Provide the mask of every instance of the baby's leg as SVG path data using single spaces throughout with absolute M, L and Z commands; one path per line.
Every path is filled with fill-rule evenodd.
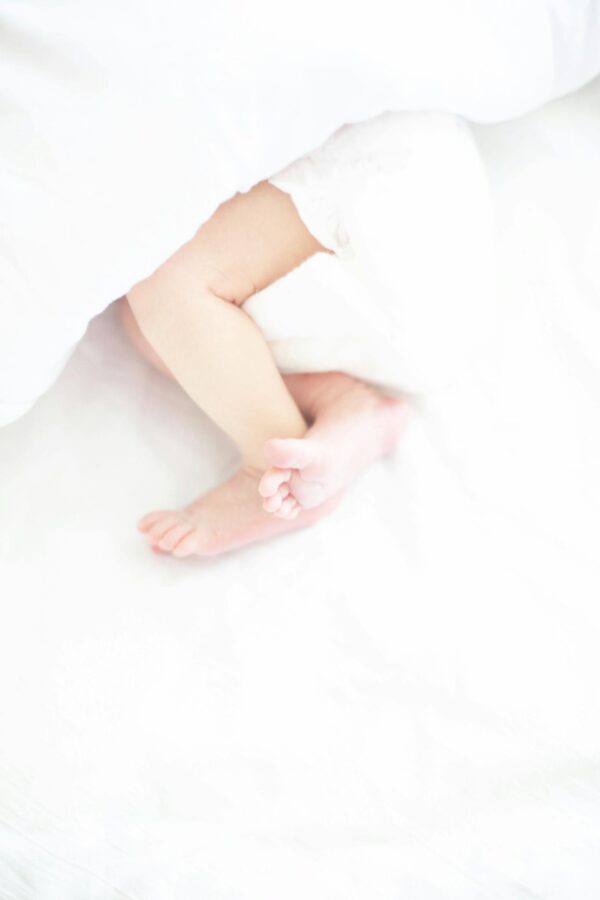
M 408 409 L 404 401 L 384 395 L 378 390 L 343 372 L 323 372 L 286 374 L 282 376 L 287 388 L 310 425 L 302 440 L 273 439 L 267 442 L 266 453 L 271 467 L 261 478 L 259 490 L 264 499 L 262 508 L 277 515 L 290 506 L 290 496 L 306 509 L 319 506 L 331 496 L 339 495 L 353 480 L 373 462 L 393 449 L 405 425 Z M 120 302 L 120 317 L 125 330 L 134 345 L 148 362 L 168 377 L 173 378 L 172 374 L 144 339 L 126 301 L 123 297 Z M 156 532 L 156 544 L 163 537 Z
M 154 368 L 173 381 L 177 381 L 172 373 L 148 342 L 142 333 L 132 312 L 126 297 L 122 296 L 117 302 L 120 321 L 130 341 L 147 362 Z M 316 400 L 320 392 L 317 382 L 317 373 L 302 373 L 298 374 L 282 374 L 282 379 L 304 418 L 308 421 L 315 413 Z M 322 382 L 328 380 L 333 373 L 318 373 L 318 380 Z
M 223 204 L 197 234 L 153 274 L 133 287 L 127 298 L 142 333 L 184 389 L 239 447 L 244 469 L 258 476 L 267 467 L 262 448 L 270 437 L 301 437 L 308 428 L 284 383 L 258 326 L 239 306 L 253 294 L 291 270 L 316 251 L 325 249 L 304 226 L 289 196 L 265 181 L 246 194 L 239 194 Z
M 267 465 L 262 452 L 268 439 L 275 436 L 301 437 L 308 428 L 272 359 L 269 348 L 256 324 L 240 307 L 247 298 L 294 268 L 313 253 L 324 249 L 305 228 L 289 196 L 267 183 L 261 183 L 248 193 L 227 200 L 189 242 L 152 275 L 129 291 L 128 302 L 141 332 L 173 376 L 191 396 L 237 444 L 241 452 L 243 467 L 231 479 L 181 510 L 159 510 L 144 517 L 137 525 L 152 544 L 179 557 L 193 554 L 214 555 L 254 541 L 273 537 L 286 530 L 309 525 L 338 505 L 339 496 L 333 496 L 319 508 L 305 512 L 298 523 L 292 520 L 300 510 L 294 499 L 278 510 L 277 519 L 263 508 L 257 479 Z

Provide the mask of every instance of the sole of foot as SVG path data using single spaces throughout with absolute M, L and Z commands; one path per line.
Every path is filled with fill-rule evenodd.
M 317 509 L 311 510 L 300 510 L 289 518 L 275 517 L 264 511 L 258 491 L 258 479 L 241 469 L 225 482 L 180 510 L 163 509 L 151 512 L 138 521 L 137 528 L 145 537 L 154 553 L 169 554 L 177 558 L 183 558 L 191 556 L 213 557 L 255 542 L 275 538 L 290 531 L 310 526 L 333 511 L 339 504 L 343 492 L 338 493 Z

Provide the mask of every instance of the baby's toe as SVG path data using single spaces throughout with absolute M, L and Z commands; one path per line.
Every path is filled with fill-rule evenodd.
M 280 508 L 275 513 L 276 516 L 280 518 L 287 519 L 295 516 L 296 509 L 300 510 L 297 502 L 293 497 L 289 496 L 282 501 Z
M 192 530 L 177 543 L 172 550 L 173 555 L 178 558 L 182 558 L 191 555 L 197 551 L 199 547 L 199 539 L 195 530 Z
M 300 512 L 302 508 L 297 502 L 290 510 L 283 518 L 286 520 L 290 520 L 295 519 Z
M 258 487 L 259 493 L 263 498 L 268 498 L 275 495 L 283 483 L 288 481 L 291 475 L 291 470 L 275 468 L 267 470 L 260 479 Z
M 280 486 L 276 494 L 264 500 L 262 505 L 264 510 L 267 512 L 276 512 L 280 508 L 283 501 L 289 494 L 290 490 L 287 482 Z
M 294 472 L 290 481 L 290 486 L 291 492 L 302 508 L 309 509 L 313 508 L 322 504 L 327 497 L 327 484 L 320 481 L 308 481 L 303 477 L 301 472 Z
M 160 518 L 167 515 L 172 511 L 168 510 L 159 510 L 148 513 L 137 522 L 137 526 L 138 530 L 145 532 Z
M 190 524 L 185 522 L 179 522 L 179 523 L 170 528 L 162 537 L 158 543 L 158 546 L 165 551 L 171 551 L 177 545 L 180 540 L 188 534 L 192 529 Z
M 174 526 L 180 523 L 180 516 L 171 512 L 164 515 L 149 528 L 146 533 L 146 537 L 150 540 L 151 543 L 158 544 L 167 531 Z
M 285 468 L 303 468 L 314 462 L 321 453 L 321 443 L 313 438 L 309 439 L 303 438 L 296 439 L 292 438 L 285 439 L 271 438 L 265 444 L 263 450 L 264 457 L 268 464 L 274 467 Z

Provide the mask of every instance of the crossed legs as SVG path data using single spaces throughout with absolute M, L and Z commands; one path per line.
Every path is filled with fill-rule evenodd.
M 257 291 L 281 277 L 323 247 L 304 226 L 288 194 L 263 181 L 246 194 L 238 194 L 220 206 L 196 234 L 153 274 L 133 287 L 126 297 L 142 333 L 192 399 L 231 437 L 240 450 L 243 469 L 257 476 L 265 470 L 264 444 L 270 437 L 302 437 L 308 427 L 287 389 L 258 326 L 241 307 L 245 301 Z
M 146 516 L 137 524 L 153 546 L 178 556 L 215 554 L 298 527 L 307 526 L 336 506 L 347 483 L 373 459 L 388 451 L 397 442 L 405 407 L 398 399 L 388 398 L 343 373 L 305 374 L 281 378 L 259 328 L 240 307 L 249 296 L 281 277 L 313 253 L 325 250 L 304 227 L 289 197 L 265 181 L 247 193 L 228 200 L 184 247 L 148 278 L 136 285 L 121 303 L 124 326 L 148 360 L 173 377 L 239 446 L 243 466 L 230 480 L 182 510 L 159 510 Z
M 184 510 L 160 510 L 141 518 L 138 526 L 155 552 L 171 552 L 174 556 L 208 555 L 311 524 L 334 509 L 343 495 L 345 487 L 376 459 L 394 448 L 404 425 L 407 409 L 403 401 L 385 396 L 343 372 L 283 374 L 286 386 L 308 424 L 306 435 L 302 440 L 271 439 L 265 452 L 270 465 L 259 483 L 258 490 L 263 495 L 262 510 L 258 509 L 257 483 L 237 473 L 232 479 L 197 500 Z M 151 365 L 169 378 L 176 379 L 144 338 L 124 297 L 119 301 L 121 320 L 131 342 Z M 312 494 L 305 499 L 314 507 L 307 506 L 296 520 L 276 518 L 278 509 L 285 505 L 291 488 L 290 482 L 294 483 L 297 493 Z M 323 490 L 327 490 L 327 499 L 319 501 Z M 264 513 L 265 508 L 275 512 L 270 517 Z

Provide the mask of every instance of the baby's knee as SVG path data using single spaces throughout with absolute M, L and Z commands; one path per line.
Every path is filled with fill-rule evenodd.
M 245 277 L 239 273 L 222 271 L 215 267 L 211 267 L 206 273 L 205 288 L 220 299 L 234 304 L 240 306 L 256 292 L 256 288 L 249 278 Z

